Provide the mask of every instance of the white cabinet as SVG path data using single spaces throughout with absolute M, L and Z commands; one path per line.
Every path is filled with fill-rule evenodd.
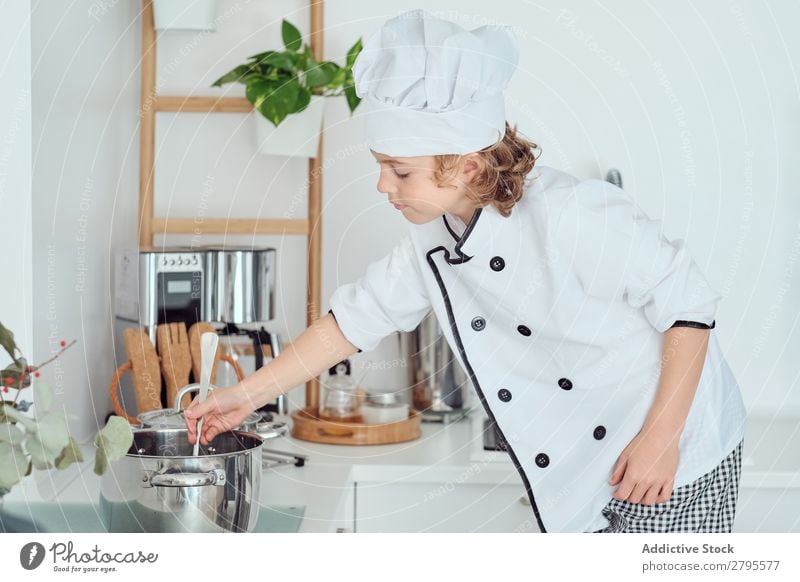
M 355 521 L 354 523 L 355 514 L 354 510 L 355 506 L 355 488 L 353 483 L 349 483 L 344 489 L 341 501 L 334 515 L 333 521 L 328 529 L 331 533 L 355 533 Z
M 539 532 L 534 513 L 521 483 L 483 484 L 448 482 L 389 482 L 359 481 L 355 483 L 355 529 L 357 533 L 374 532 Z

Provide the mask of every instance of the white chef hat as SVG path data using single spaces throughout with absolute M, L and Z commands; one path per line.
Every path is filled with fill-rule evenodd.
M 367 39 L 353 66 L 353 74 L 356 94 L 363 99 L 361 106 L 365 121 L 368 147 L 379 153 L 397 157 L 448 154 L 464 154 L 477 151 L 502 139 L 505 131 L 505 111 L 503 93 L 517 66 L 519 52 L 511 27 L 504 25 L 487 25 L 468 31 L 451 22 L 436 17 L 421 8 L 388 19 L 379 30 Z

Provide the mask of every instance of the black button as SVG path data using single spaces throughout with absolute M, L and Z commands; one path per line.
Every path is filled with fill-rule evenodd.
M 500 271 L 504 268 L 505 264 L 504 259 L 498 256 L 494 256 L 490 261 L 490 266 L 492 270 L 496 271 Z
M 571 390 L 573 386 L 572 383 L 569 379 L 566 378 L 562 378 L 558 380 L 558 384 L 562 389 L 567 390 Z
M 477 331 L 484 329 L 485 325 L 485 320 L 481 317 L 474 317 L 471 323 L 472 328 Z
M 529 336 L 531 335 L 531 331 L 527 326 L 523 325 L 518 325 L 517 329 L 521 334 L 525 336 Z
M 512 396 L 511 392 L 507 389 L 503 388 L 498 391 L 498 396 L 501 401 L 506 402 L 510 401 L 512 397 Z
M 549 456 L 543 453 L 541 453 L 536 456 L 535 461 L 537 465 L 538 466 L 542 468 L 547 467 L 549 464 Z
M 601 425 L 598 425 L 594 430 L 594 431 L 593 435 L 596 440 L 600 440 L 604 438 L 606 431 L 605 427 Z

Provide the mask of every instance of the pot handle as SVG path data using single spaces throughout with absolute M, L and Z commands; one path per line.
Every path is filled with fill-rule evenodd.
M 174 473 L 163 473 L 149 472 L 142 478 L 142 487 L 193 487 L 213 485 L 218 486 L 223 486 L 226 482 L 226 475 L 224 469 L 215 469 L 205 473 L 186 472 Z
M 192 384 L 188 384 L 180 389 L 176 394 L 175 398 L 175 402 L 174 411 L 177 413 L 183 410 L 181 406 L 182 400 L 184 395 L 191 392 L 199 392 L 199 385 L 197 382 Z M 208 388 L 209 392 L 214 390 L 216 386 L 211 385 L 210 384 Z

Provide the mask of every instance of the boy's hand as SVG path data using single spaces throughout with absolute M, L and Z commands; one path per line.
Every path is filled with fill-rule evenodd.
M 640 432 L 621 453 L 613 468 L 609 484 L 619 486 L 613 495 L 615 499 L 648 505 L 665 502 L 671 497 L 679 456 L 678 438 L 666 439 L 655 433 L 644 435 Z
M 205 446 L 217 435 L 237 428 L 258 405 L 254 402 L 241 383 L 234 386 L 225 388 L 218 388 L 209 392 L 203 403 L 199 403 L 199 395 L 194 398 L 191 403 L 184 411 L 184 417 L 188 431 L 187 438 L 193 445 L 197 437 L 197 425 L 200 418 L 204 417 L 203 432 L 200 436 L 200 443 Z

